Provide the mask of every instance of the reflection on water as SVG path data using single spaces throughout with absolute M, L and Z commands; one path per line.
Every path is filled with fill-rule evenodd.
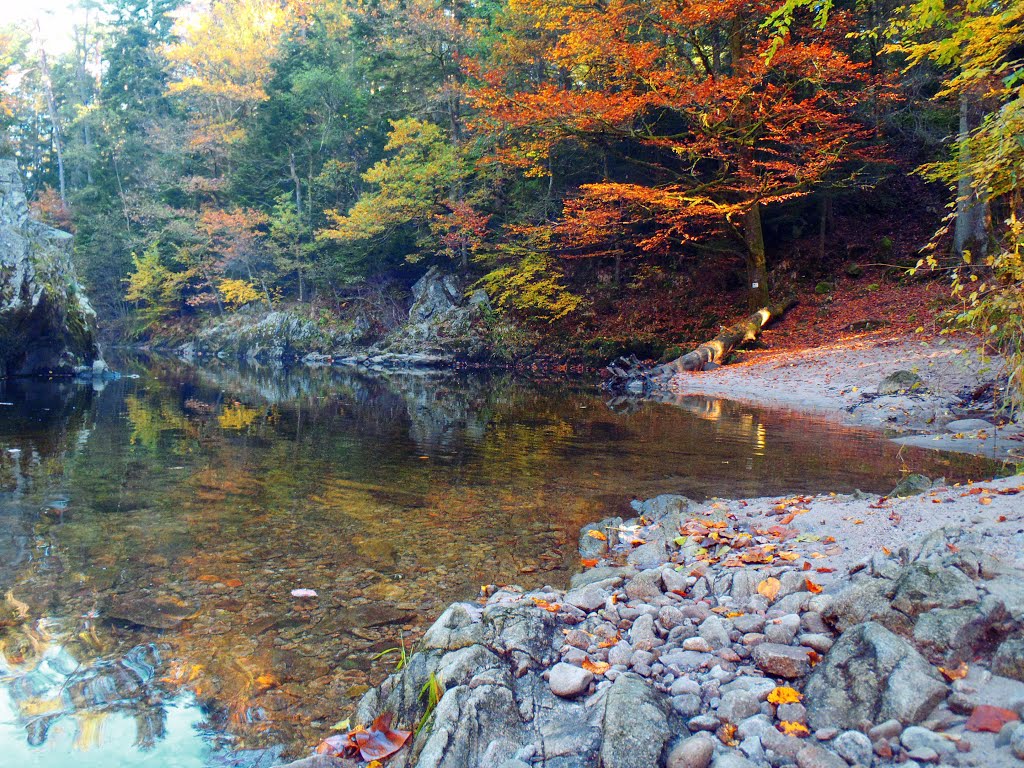
M 665 492 L 741 496 L 806 491 L 889 490 L 905 469 L 962 480 L 995 469 L 979 459 L 899 448 L 869 433 L 721 401 L 689 398 L 679 406 L 604 403 L 588 387 L 518 381 L 507 377 L 397 376 L 378 378 L 327 369 L 290 372 L 153 363 L 136 379 L 122 379 L 98 389 L 74 383 L 0 382 L 0 430 L 0 752 L 16 756 L 15 765 L 212 766 L 225 745 L 237 750 L 285 744 L 297 752 L 350 712 L 357 698 L 392 667 L 396 655 L 380 652 L 413 641 L 450 600 L 472 597 L 484 583 L 563 584 L 576 565 L 575 534 L 586 521 L 627 511 L 630 499 Z M 298 588 L 317 590 L 315 600 L 292 597 Z

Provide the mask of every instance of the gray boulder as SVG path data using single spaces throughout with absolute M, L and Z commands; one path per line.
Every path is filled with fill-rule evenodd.
M 921 389 L 923 385 L 922 379 L 916 374 L 910 371 L 904 370 L 898 370 L 887 376 L 878 384 L 878 393 L 882 395 L 893 395 L 911 391 Z
M 892 718 L 906 724 L 920 723 L 945 696 L 947 691 L 938 674 L 911 645 L 876 622 L 867 622 L 854 627 L 843 634 L 826 657 L 813 671 L 804 690 L 809 724 L 813 731 L 824 728 L 856 729 Z
M 632 673 L 619 676 L 608 690 L 603 727 L 604 736 L 600 754 L 600 765 L 604 768 L 650 768 L 661 764 L 663 751 L 673 734 L 666 711 L 666 699 L 640 677 Z
M 72 235 L 31 219 L 17 163 L 13 158 L 0 159 L 0 378 L 11 376 L 65 374 L 92 370 L 93 363 L 100 358 L 94 332 L 95 314 L 78 282 L 72 263 Z

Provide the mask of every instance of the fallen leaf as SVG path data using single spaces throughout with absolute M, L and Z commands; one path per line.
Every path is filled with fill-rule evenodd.
M 554 613 L 558 612 L 560 609 L 560 604 L 556 603 L 551 603 L 542 599 L 536 598 L 531 598 L 536 607 Z
M 786 686 L 778 686 L 771 691 L 766 699 L 771 703 L 777 705 L 791 703 L 799 703 L 803 697 L 801 693 L 790 687 Z
M 990 497 L 983 497 L 979 498 L 979 503 L 983 505 L 987 505 L 991 504 L 992 500 Z
M 957 666 L 952 668 L 938 667 L 941 674 L 950 682 L 964 678 L 968 673 L 968 666 L 967 662 L 963 661 Z
M 813 594 L 817 594 L 822 592 L 823 588 L 819 585 L 809 579 L 805 579 L 805 583 L 807 590 Z
M 603 675 L 611 666 L 609 663 L 601 661 L 593 661 L 587 657 L 581 664 L 582 668 L 596 675 Z
M 313 598 L 318 596 L 318 594 L 315 590 L 306 588 L 297 588 L 290 591 L 291 596 L 298 598 Z
M 789 551 L 785 552 L 781 552 L 777 555 L 783 560 L 791 562 L 797 560 L 801 556 L 796 552 Z
M 243 582 L 239 579 L 235 578 L 230 578 L 232 579 L 228 579 L 224 582 L 227 587 L 234 588 L 242 586 Z
M 221 580 L 218 576 L 210 574 L 206 574 L 199 576 L 197 580 L 201 582 L 217 582 Z
M 586 534 L 590 537 L 603 541 L 607 541 L 607 536 L 602 532 L 598 530 L 591 530 Z
M 808 727 L 798 722 L 786 721 L 782 721 L 779 725 L 779 730 L 786 735 L 802 738 L 809 736 L 810 733 Z
M 998 733 L 1006 723 L 1019 720 L 1019 717 L 1015 711 L 989 705 L 979 705 L 972 713 L 965 726 L 966 730 L 974 732 L 987 732 Z
M 736 739 L 737 728 L 736 724 L 728 723 L 721 726 L 718 731 L 717 734 L 721 742 L 727 746 L 735 746 L 739 743 Z
M 369 729 L 355 731 L 349 734 L 350 742 L 358 751 L 363 760 L 367 761 L 386 758 L 401 749 L 411 736 L 411 731 L 392 730 L 390 726 L 393 714 L 389 712 L 381 715 L 373 721 Z
M 773 576 L 760 582 L 757 586 L 757 592 L 771 602 L 775 600 L 781 588 L 781 582 Z
M 599 560 L 590 558 L 581 559 L 581 566 L 585 568 L 590 568 L 594 567 L 598 564 Z
M 881 549 L 882 553 L 887 556 L 891 555 L 891 551 L 888 547 L 882 546 Z

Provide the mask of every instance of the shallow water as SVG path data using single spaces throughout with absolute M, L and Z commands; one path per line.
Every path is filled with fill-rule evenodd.
M 184 768 L 245 763 L 236 752 L 283 744 L 294 755 L 351 712 L 361 693 L 395 666 L 400 645 L 410 646 L 449 601 L 474 597 L 483 583 L 564 584 L 578 565 L 575 534 L 584 522 L 629 511 L 629 500 L 672 491 L 697 498 L 849 490 L 886 492 L 908 470 L 960 481 L 998 470 L 982 459 L 903 448 L 870 434 L 814 419 L 698 397 L 676 406 L 640 403 L 613 409 L 587 384 L 524 381 L 505 376 L 367 376 L 348 371 L 203 368 L 156 362 L 121 366 L 140 375 L 98 387 L 74 382 L 0 381 L 0 764 L 16 766 L 178 766 Z M 292 597 L 297 588 L 316 590 L 314 600 Z

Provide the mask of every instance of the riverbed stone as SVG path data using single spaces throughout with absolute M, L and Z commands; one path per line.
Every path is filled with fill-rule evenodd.
M 979 594 L 971 580 L 960 569 L 919 562 L 910 565 L 904 569 L 896 584 L 896 588 L 892 601 L 892 607 L 910 616 L 916 616 L 927 611 L 938 608 L 949 609 L 958 608 L 978 602 Z
M 829 728 L 857 729 L 864 723 L 874 723 L 893 718 L 909 724 L 919 723 L 945 697 L 947 689 L 938 674 L 909 643 L 875 622 L 867 622 L 851 629 L 842 635 L 826 657 L 812 672 L 804 691 L 811 729 Z
M 607 691 L 600 756 L 601 765 L 605 768 L 648 768 L 659 764 L 666 744 L 672 736 L 666 711 L 666 700 L 648 682 L 633 674 L 624 674 L 617 679 Z
M 591 585 L 572 590 L 568 591 L 563 600 L 564 603 L 574 606 L 586 612 L 592 612 L 604 606 L 608 597 L 608 593 L 594 585 Z
M 752 655 L 754 661 L 760 670 L 770 675 L 790 679 L 802 677 L 810 671 L 810 666 L 807 649 L 772 643 L 762 643 L 754 648 Z
M 831 743 L 833 749 L 850 764 L 855 765 L 869 766 L 872 761 L 873 750 L 871 740 L 864 734 L 858 731 L 850 730 L 839 734 Z
M 643 569 L 652 569 L 657 568 L 668 559 L 668 554 L 665 542 L 662 540 L 656 540 L 641 545 L 632 550 L 627 556 L 627 562 Z
M 1015 757 L 1024 761 L 1024 724 L 1018 724 L 1011 734 L 1010 745 L 1011 750 Z
M 847 768 L 847 764 L 844 759 L 832 752 L 816 744 L 807 744 L 796 755 L 797 768 Z
M 1020 681 L 1024 681 L 1024 638 L 1010 638 L 1003 641 L 998 647 L 993 657 L 992 664 L 992 671 L 998 675 Z
M 649 569 L 640 572 L 627 583 L 625 589 L 627 597 L 631 600 L 644 601 L 662 596 L 662 572 L 657 569 Z
M 549 684 L 552 692 L 557 696 L 565 698 L 573 698 L 587 691 L 594 678 L 593 673 L 576 666 L 562 662 L 560 662 L 551 669 L 549 675 Z
M 710 736 L 699 734 L 682 740 L 673 747 L 668 756 L 666 763 L 666 768 L 707 768 L 714 754 L 715 742 Z
M 760 703 L 757 697 L 748 691 L 738 690 L 731 690 L 723 695 L 718 708 L 718 714 L 721 719 L 730 723 L 737 724 L 744 720 L 757 714 L 760 710 Z

